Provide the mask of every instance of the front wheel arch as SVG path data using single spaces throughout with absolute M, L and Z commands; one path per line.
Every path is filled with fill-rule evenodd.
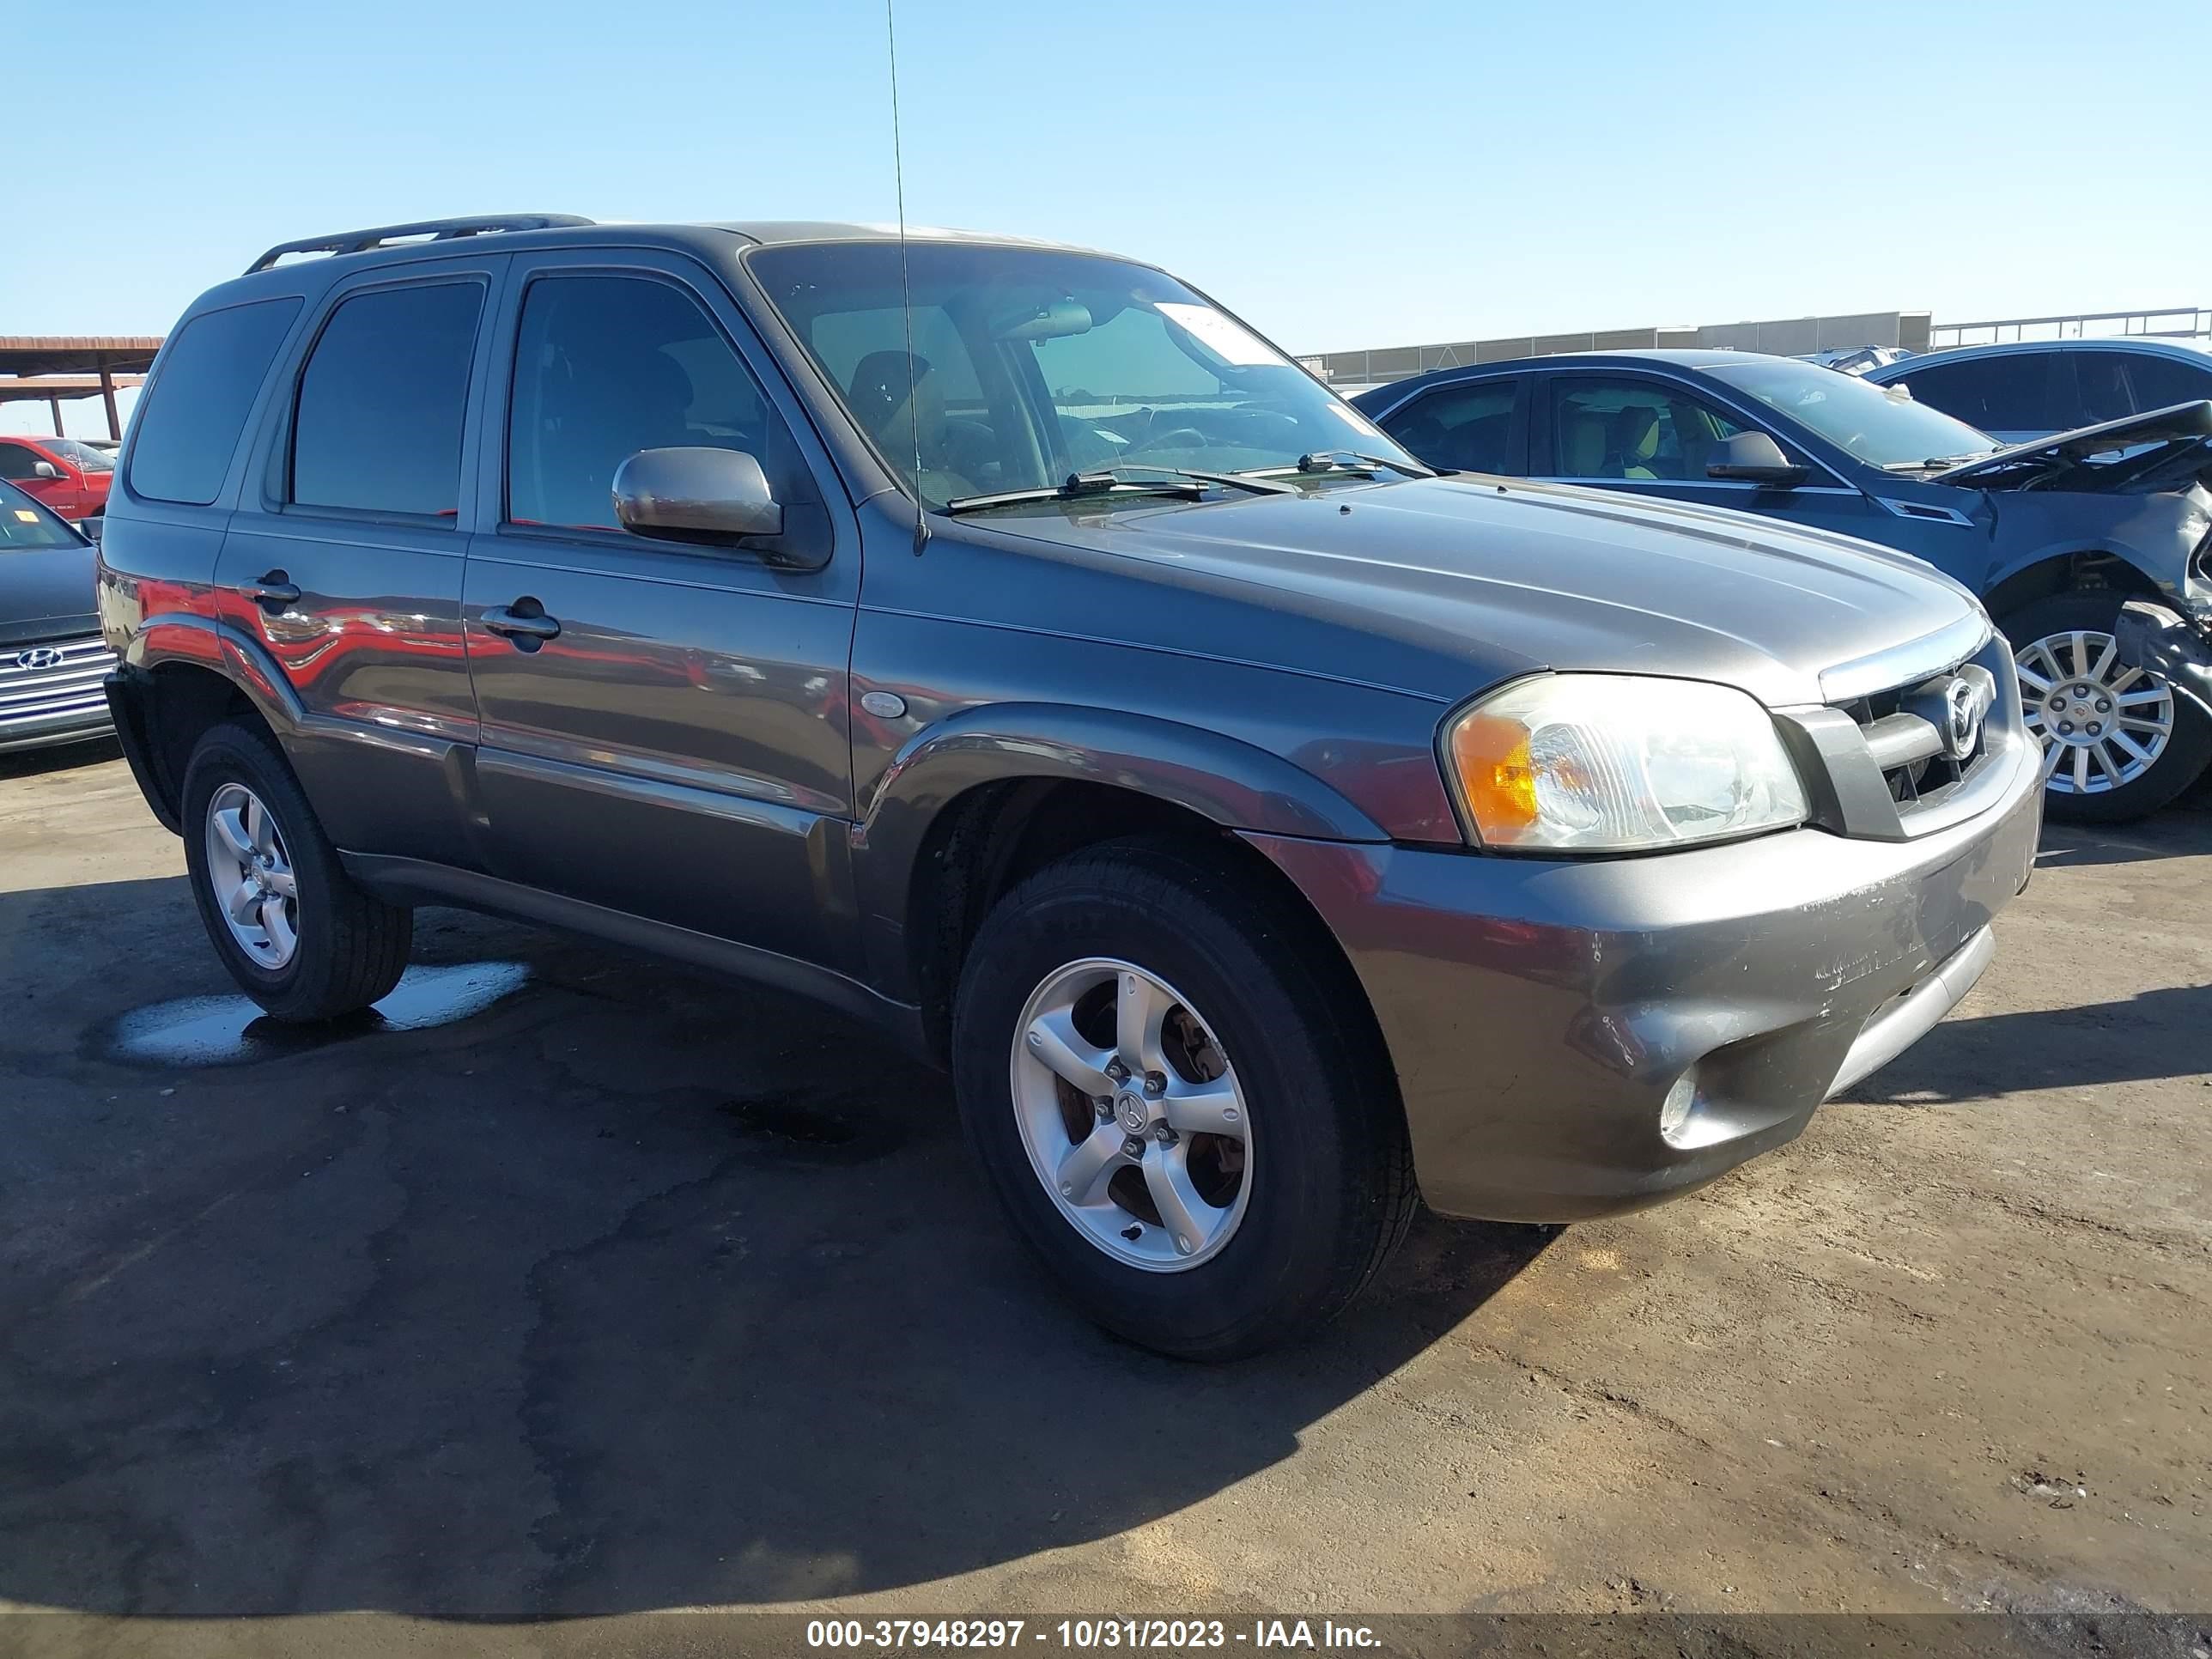
M 2006 574 L 1983 595 L 1984 606 L 2002 629 L 2004 618 L 2035 601 L 2060 592 L 2113 591 L 2129 594 L 2155 595 L 2161 591 L 2155 580 L 2123 555 L 2100 549 L 2087 549 L 2041 557 Z

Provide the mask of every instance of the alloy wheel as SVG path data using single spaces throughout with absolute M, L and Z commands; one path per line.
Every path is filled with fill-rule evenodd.
M 2170 688 L 2142 670 L 2119 663 L 2113 635 L 2092 629 L 2073 629 L 2038 639 L 2017 649 L 2015 660 L 2027 725 L 2044 746 L 2043 775 L 2047 787 L 2060 793 L 2099 794 L 2135 781 L 2158 762 L 2174 734 L 2175 702 Z
M 283 836 L 273 816 L 253 791 L 240 783 L 222 784 L 210 799 L 205 825 L 208 878 L 216 904 L 236 944 L 261 968 L 279 971 L 290 962 L 297 948 L 297 881 Z
M 1032 1169 L 1064 1218 L 1098 1249 L 1127 1265 L 1153 1272 L 1186 1271 L 1219 1253 L 1244 1218 L 1251 1182 L 1252 1126 L 1243 1091 L 1227 1056 L 1198 1011 L 1176 989 L 1143 968 L 1113 958 L 1085 958 L 1056 969 L 1032 992 L 1014 1030 L 1011 1059 L 1012 1098 Z

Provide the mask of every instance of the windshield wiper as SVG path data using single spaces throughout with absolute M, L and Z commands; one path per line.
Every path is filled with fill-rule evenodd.
M 1333 471 L 1357 471 L 1364 469 L 1371 476 L 1376 470 L 1386 470 L 1408 477 L 1433 477 L 1438 476 L 1435 470 L 1420 464 L 1398 461 L 1353 450 L 1341 449 L 1310 453 L 1299 458 L 1298 471 L 1304 473 Z
M 1155 467 L 1146 463 L 1134 463 L 1148 471 L 1164 472 L 1177 479 L 1197 481 L 1224 486 L 1255 494 L 1297 494 L 1296 486 L 1251 473 L 1234 473 L 1170 467 Z M 1124 469 L 1117 468 L 1114 470 L 1117 477 Z
M 1443 477 L 1443 473 L 1410 460 L 1389 460 L 1383 456 L 1370 456 L 1359 449 L 1311 449 L 1299 457 L 1297 467 L 1254 467 L 1244 477 L 1280 477 L 1285 473 L 1343 473 L 1344 477 L 1375 477 L 1388 471 L 1408 477 Z
M 1992 450 L 1951 457 L 1930 458 L 1919 461 L 1903 461 L 1882 464 L 1881 470 L 1887 472 L 1909 472 L 1947 468 L 1984 459 L 1997 452 Z
M 1160 477 L 1127 477 L 1121 469 L 1073 473 L 1060 485 L 1018 489 L 954 499 L 941 510 L 950 514 L 970 513 L 1007 505 L 1085 499 L 1109 495 L 1176 495 L 1201 500 L 1209 487 L 1220 485 L 1256 494 L 1294 493 L 1294 487 L 1244 476 L 1165 467 L 1145 467 Z

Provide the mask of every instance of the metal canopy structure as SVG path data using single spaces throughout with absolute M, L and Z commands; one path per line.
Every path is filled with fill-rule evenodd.
M 162 337 L 39 337 L 0 335 L 0 403 L 42 400 L 49 404 L 54 434 L 63 433 L 61 404 L 64 401 L 97 396 L 103 399 L 109 437 L 120 439 L 121 425 L 115 395 L 119 388 L 140 386 L 162 343 Z

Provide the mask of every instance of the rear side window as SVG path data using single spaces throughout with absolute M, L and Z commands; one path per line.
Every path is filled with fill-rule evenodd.
M 1935 408 L 1986 433 L 2057 430 L 2061 425 L 2050 393 L 2051 354 L 2033 351 L 1949 364 L 1932 364 L 1904 378 L 1914 400 Z
M 184 504 L 205 505 L 216 501 L 254 399 L 303 301 L 294 296 L 208 312 L 194 318 L 165 346 L 161 369 L 139 410 L 129 465 L 129 488 L 146 498 Z
M 2116 352 L 2085 352 L 2074 355 L 2077 401 L 2074 409 L 2061 409 L 2051 424 L 2055 431 L 2120 419 L 2134 412 L 2128 382 L 2129 366 L 2124 356 Z
M 1510 465 L 1509 448 L 1517 381 L 1508 379 L 1441 390 L 1415 401 L 1382 422 L 1383 430 L 1420 459 L 1434 466 L 1496 474 L 1507 471 Z
M 451 516 L 458 507 L 462 434 L 471 362 L 484 290 L 474 281 L 371 291 L 346 299 L 331 314 L 311 354 L 300 382 L 293 428 L 290 500 L 301 505 L 403 514 Z

